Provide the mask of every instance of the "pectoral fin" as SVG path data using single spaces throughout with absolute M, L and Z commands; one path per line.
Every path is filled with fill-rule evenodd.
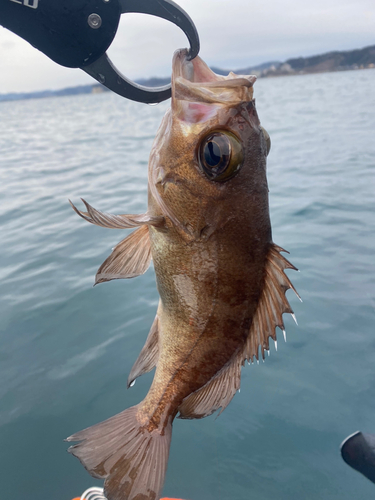
M 110 255 L 99 268 L 95 280 L 95 286 L 96 284 L 116 279 L 122 279 L 133 278 L 145 273 L 150 264 L 151 258 L 151 252 L 148 226 L 143 226 L 136 230 L 118 244 Z
M 179 418 L 191 419 L 196 418 L 202 418 L 210 415 L 220 408 L 222 413 L 240 387 L 241 369 L 246 359 L 249 360 L 254 358 L 259 359 L 259 346 L 264 359 L 264 352 L 269 349 L 269 336 L 276 340 L 276 326 L 284 330 L 282 314 L 286 312 L 294 314 L 285 295 L 286 291 L 291 288 L 296 294 L 300 298 L 297 292 L 284 271 L 286 269 L 297 269 L 279 253 L 284 249 L 272 244 L 268 253 L 265 268 L 265 276 L 264 285 L 245 346 L 233 356 L 229 363 L 204 386 L 184 399 L 179 408 Z
M 76 213 L 85 220 L 93 224 L 103 227 L 118 229 L 125 229 L 138 227 L 144 225 L 161 226 L 164 222 L 164 216 L 151 216 L 148 214 L 132 215 L 128 214 L 116 215 L 101 212 L 92 207 L 92 206 L 83 199 L 82 200 L 88 210 L 86 212 L 78 210 L 73 203 L 69 199 L 69 202 Z

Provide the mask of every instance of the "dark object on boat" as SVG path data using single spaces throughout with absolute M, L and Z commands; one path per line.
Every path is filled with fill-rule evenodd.
M 349 436 L 341 445 L 341 455 L 345 462 L 353 468 L 361 473 L 374 483 L 375 483 L 375 435 L 369 434 L 364 434 L 358 430 L 357 432 Z
M 171 97 L 171 85 L 150 88 L 139 85 L 129 80 L 119 72 L 107 56 L 106 51 L 111 44 L 117 31 L 121 14 L 130 12 L 148 14 L 168 20 L 182 29 L 188 38 L 190 45 L 189 58 L 195 58 L 199 51 L 199 37 L 193 22 L 186 12 L 171 0 L 42 0 L 14 0 L 0 2 L 0 24 L 24 39 L 60 65 L 73 68 L 80 68 L 115 93 L 132 100 L 148 103 L 158 103 Z

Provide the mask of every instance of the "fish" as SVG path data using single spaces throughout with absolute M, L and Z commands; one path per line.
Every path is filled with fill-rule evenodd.
M 137 228 L 115 247 L 96 273 L 96 283 L 138 276 L 146 272 L 153 259 L 159 299 L 156 315 L 145 344 L 131 370 L 127 382 L 129 388 L 139 376 L 156 368 L 150 390 L 143 401 L 104 421 L 70 436 L 67 441 L 79 443 L 69 447 L 69 452 L 78 458 L 91 475 L 104 480 L 104 493 L 109 500 L 156 500 L 160 498 L 166 472 L 174 418 L 199 419 L 225 409 L 240 388 L 241 368 L 245 363 L 263 358 L 270 348 L 270 339 L 276 340 L 276 326 L 285 331 L 282 314 L 293 312 L 285 293 L 290 288 L 299 296 L 284 270 L 296 268 L 282 254 L 285 250 L 273 243 L 269 211 L 269 197 L 266 173 L 266 162 L 270 147 L 270 137 L 259 121 L 253 96 L 253 86 L 257 77 L 231 73 L 227 76 L 216 75 L 199 56 L 190 61 L 186 49 L 174 53 L 172 65 L 172 100 L 156 135 L 150 154 L 148 176 L 148 208 L 146 213 L 113 215 L 99 211 L 84 200 L 86 211 L 71 206 L 86 221 L 107 228 Z

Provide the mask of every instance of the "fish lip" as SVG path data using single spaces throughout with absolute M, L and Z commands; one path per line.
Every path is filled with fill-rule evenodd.
M 181 78 L 191 83 L 205 83 L 211 81 L 219 81 L 219 76 L 214 73 L 203 61 L 199 56 L 193 59 L 189 59 L 189 53 L 187 49 L 179 49 L 174 54 L 172 64 L 172 76 L 174 79 Z
M 175 51 L 172 62 L 172 78 L 182 77 L 190 81 L 186 72 L 186 66 L 193 61 L 188 59 L 188 49 L 180 49 Z
M 191 86 L 216 88 L 241 86 L 252 87 L 257 78 L 255 75 L 237 75 L 231 72 L 228 76 L 216 75 L 203 60 L 198 56 L 191 60 L 189 58 L 189 53 L 187 49 L 179 49 L 174 54 L 172 64 L 172 88 L 178 79 L 182 79 Z
M 232 72 L 225 76 L 215 74 L 199 56 L 190 61 L 187 49 L 179 49 L 174 55 L 172 65 L 172 108 L 179 109 L 184 101 L 196 102 L 212 105 L 212 104 L 228 106 L 232 106 L 244 102 L 250 102 L 253 98 L 253 85 L 256 80 L 256 76 L 252 75 L 237 75 Z M 204 118 L 209 118 L 209 114 Z

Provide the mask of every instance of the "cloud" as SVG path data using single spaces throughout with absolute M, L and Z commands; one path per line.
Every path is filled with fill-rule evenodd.
M 211 65 L 234 69 L 248 66 L 271 60 L 284 60 L 291 57 L 306 56 L 333 50 L 347 50 L 374 44 L 375 4 L 373 0 L 316 0 L 312 2 L 301 0 L 231 0 L 182 0 L 178 2 L 194 20 L 201 38 L 201 56 Z M 164 76 L 170 73 L 173 50 L 188 45 L 185 36 L 177 27 L 163 20 L 143 15 L 126 14 L 122 17 L 119 29 L 109 52 L 114 62 L 125 75 L 133 78 L 153 76 Z M 0 92 L 40 90 L 85 84 L 94 81 L 82 71 L 60 67 L 21 39 L 0 27 Z

